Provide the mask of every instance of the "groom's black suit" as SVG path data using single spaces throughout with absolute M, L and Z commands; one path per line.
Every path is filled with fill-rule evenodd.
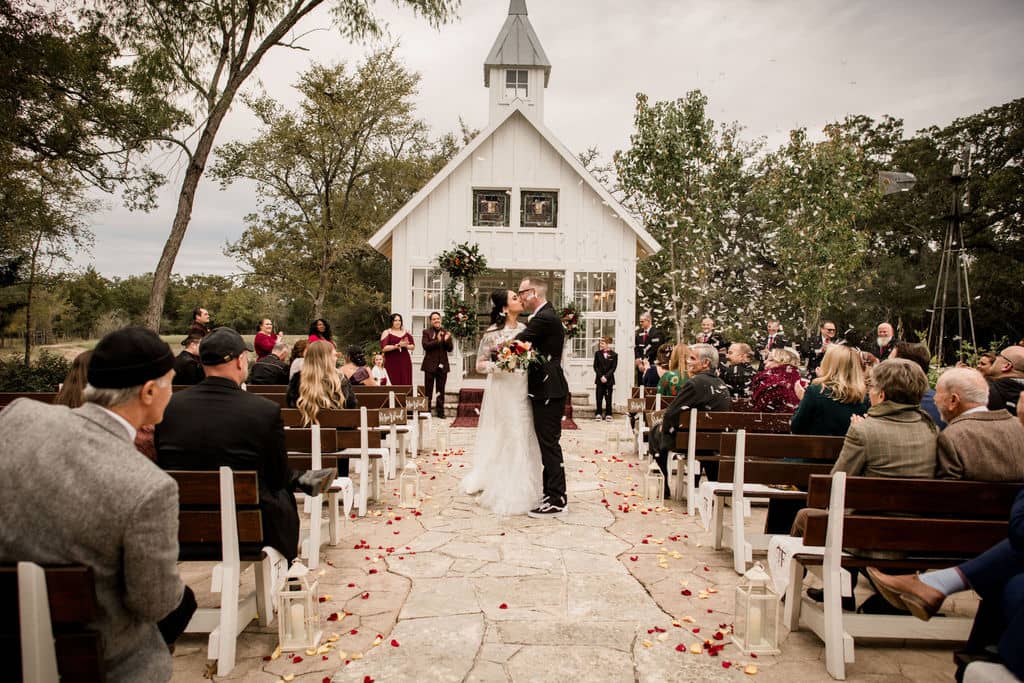
M 566 484 L 562 451 L 560 445 L 561 425 L 565 404 L 569 393 L 568 386 L 561 364 L 564 342 L 564 330 L 561 321 L 548 302 L 533 313 L 525 329 L 517 335 L 517 339 L 529 342 L 543 359 L 541 363 L 531 367 L 528 374 L 528 392 L 532 403 L 533 421 L 542 456 L 544 494 L 552 504 L 566 505 Z

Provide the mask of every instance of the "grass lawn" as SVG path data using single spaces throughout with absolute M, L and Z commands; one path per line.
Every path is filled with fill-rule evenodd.
M 43 350 L 62 356 L 69 360 L 73 360 L 80 352 L 93 349 L 98 342 L 98 338 L 71 340 L 57 344 L 34 346 L 32 350 L 34 359 Z M 169 344 L 175 356 L 181 351 L 180 343 L 185 337 L 184 333 L 178 333 L 167 335 L 161 335 L 161 339 Z M 22 354 L 23 348 L 23 342 L 9 345 L 0 349 L 0 357 L 5 357 Z M 285 342 L 291 346 L 299 339 L 308 336 L 304 335 L 285 335 Z M 251 345 L 254 338 L 254 334 L 243 334 L 243 339 Z

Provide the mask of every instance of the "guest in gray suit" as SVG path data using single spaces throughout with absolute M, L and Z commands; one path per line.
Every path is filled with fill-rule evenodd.
M 4 502 L 4 522 L 0 527 L 0 562 L 30 561 L 42 564 L 80 564 L 93 568 L 101 617 L 92 625 L 102 636 L 107 681 L 168 681 L 173 667 L 168 646 L 180 634 L 196 608 L 195 598 L 177 573 L 178 493 L 175 481 L 133 447 L 135 432 L 141 425 L 158 423 L 171 396 L 174 358 L 169 348 L 154 332 L 140 328 L 128 328 L 106 335 L 95 348 L 89 366 L 84 406 L 74 409 L 22 398 L 0 413 L 0 443 L 4 444 L 0 467 L 0 497 Z

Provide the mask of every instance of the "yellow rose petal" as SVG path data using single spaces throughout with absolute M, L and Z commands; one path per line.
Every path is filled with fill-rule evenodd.
M 677 620 L 673 620 L 671 624 L 675 627 L 681 627 L 681 623 Z
M 333 647 L 334 645 L 326 644 L 321 646 L 316 650 L 315 654 L 322 655 L 328 653 Z
M 282 648 L 279 644 L 270 656 L 272 661 L 277 659 L 281 657 L 282 652 Z
M 751 675 L 755 675 L 758 673 L 758 669 L 756 665 L 751 664 L 746 666 L 743 670 L 745 674 Z
M 688 616 L 684 616 L 682 619 L 683 622 L 688 623 L 694 623 L 697 621 L 692 617 Z
M 282 676 L 281 680 L 285 682 L 285 683 L 289 683 L 295 679 L 295 674 L 289 674 Z
M 718 589 L 712 588 L 708 588 L 706 589 L 709 594 L 713 594 L 718 593 Z
M 343 662 L 348 659 L 348 654 L 344 651 L 338 651 L 339 659 Z
M 332 595 L 328 594 L 321 596 L 323 602 L 332 601 Z
M 327 642 L 332 643 L 338 641 L 340 636 L 336 633 L 331 633 L 326 639 Z
M 653 647 L 653 643 L 650 641 L 646 639 L 642 641 L 642 645 L 647 648 Z
M 373 641 L 372 646 L 376 647 L 380 645 L 383 640 L 383 639 L 378 637 Z
M 698 655 L 703 653 L 703 644 L 699 643 L 694 643 L 690 646 L 689 650 L 691 654 L 698 654 Z
M 657 640 L 663 642 L 668 639 L 668 634 L 666 633 L 662 633 L 657 636 Z
M 350 655 L 350 659 L 355 660 L 359 660 L 363 658 L 363 654 L 356 652 L 358 653 L 353 653 Z

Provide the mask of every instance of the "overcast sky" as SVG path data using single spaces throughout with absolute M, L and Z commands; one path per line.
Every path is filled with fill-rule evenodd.
M 790 129 L 803 125 L 816 134 L 826 123 L 854 113 L 903 117 L 908 133 L 933 124 L 940 125 L 1024 95 L 1024 8 L 1023 0 L 891 0 L 886 3 L 855 0 L 528 0 L 529 17 L 553 67 L 545 104 L 545 124 L 575 153 L 596 145 L 605 157 L 628 145 L 635 93 L 644 92 L 653 100 L 670 100 L 698 88 L 709 97 L 709 115 L 719 121 L 739 121 L 751 138 L 764 136 L 772 148 L 783 142 Z M 422 74 L 417 110 L 438 135 L 457 128 L 460 115 L 472 128 L 486 127 L 488 99 L 483 83 L 483 62 L 507 15 L 509 0 L 462 0 L 458 21 L 435 31 L 387 1 L 377 2 L 407 67 Z M 171 180 L 163 191 L 159 210 L 147 214 L 126 212 L 114 198 L 90 221 L 96 240 L 91 254 L 80 254 L 77 265 L 92 264 L 107 277 L 153 271 L 169 230 L 181 178 L 181 160 L 169 157 L 156 160 Z M 235 273 L 237 266 L 221 253 L 224 243 L 241 235 L 244 216 L 255 208 L 253 187 L 238 185 L 225 192 L 204 178 L 195 201 L 192 221 L 175 265 L 177 273 Z M 347 44 L 330 25 L 328 13 L 323 10 L 300 25 L 298 33 L 320 28 L 300 41 L 309 51 L 274 50 L 265 58 L 249 90 L 261 87 L 284 103 L 295 103 L 294 81 L 310 64 L 357 60 L 375 46 Z M 238 100 L 219 131 L 218 142 L 252 137 L 255 119 Z

